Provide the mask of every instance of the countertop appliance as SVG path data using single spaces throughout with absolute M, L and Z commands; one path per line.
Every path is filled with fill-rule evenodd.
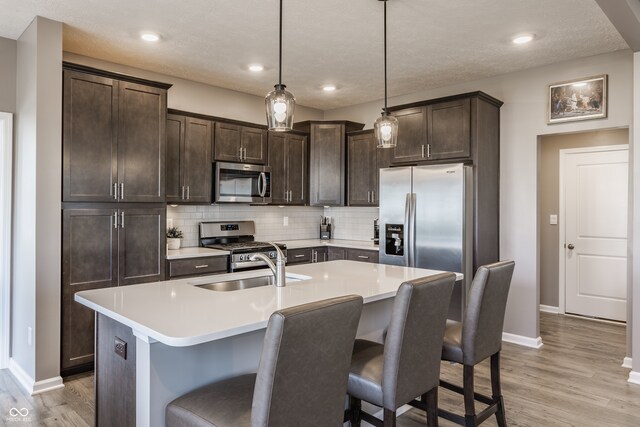
M 254 240 L 255 228 L 255 223 L 252 221 L 227 221 L 223 222 L 201 222 L 199 226 L 200 246 L 215 249 L 230 251 L 228 270 L 230 272 L 268 267 L 265 261 L 259 260 L 254 261 L 250 260 L 251 256 L 257 253 L 262 253 L 275 261 L 277 254 L 275 248 L 270 244 L 266 242 L 259 242 Z M 282 244 L 277 244 L 286 257 L 286 245 Z
M 221 162 L 215 162 L 214 165 L 212 189 L 213 195 L 213 199 L 215 203 L 241 203 L 264 204 L 271 203 L 272 199 L 271 192 L 271 168 L 266 166 L 247 164 L 241 164 Z
M 441 165 L 389 168 L 380 170 L 380 236 L 379 253 L 380 263 L 458 272 L 463 273 L 465 278 L 462 287 L 458 286 L 454 293 L 450 314 L 454 318 L 460 318 L 465 302 L 466 289 L 472 278 L 473 232 L 473 220 L 472 167 L 461 164 L 445 164 Z

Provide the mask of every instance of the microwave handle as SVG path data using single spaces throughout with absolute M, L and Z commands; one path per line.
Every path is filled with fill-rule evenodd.
M 260 175 L 260 179 L 258 182 L 258 190 L 261 197 L 265 197 L 266 192 L 267 188 L 266 176 L 265 172 L 261 172 Z

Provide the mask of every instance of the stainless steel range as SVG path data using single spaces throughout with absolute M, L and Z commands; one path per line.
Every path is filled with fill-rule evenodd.
M 267 267 L 266 261 L 258 260 L 251 260 L 252 256 L 260 252 L 274 261 L 277 257 L 276 249 L 269 243 L 255 241 L 254 237 L 255 231 L 255 223 L 252 221 L 229 221 L 227 222 L 201 222 L 199 231 L 200 239 L 200 245 L 204 247 L 223 250 L 230 251 L 228 270 L 230 272 Z M 277 244 L 286 257 L 286 245 L 282 244 Z

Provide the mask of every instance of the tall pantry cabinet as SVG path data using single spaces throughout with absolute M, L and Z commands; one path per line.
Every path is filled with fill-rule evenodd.
M 73 298 L 77 291 L 163 280 L 164 274 L 166 209 L 165 204 L 166 102 L 169 85 L 130 77 L 69 63 L 63 63 L 63 84 L 62 247 L 61 372 L 66 375 L 92 368 L 94 355 L 94 316 L 91 310 L 75 302 Z

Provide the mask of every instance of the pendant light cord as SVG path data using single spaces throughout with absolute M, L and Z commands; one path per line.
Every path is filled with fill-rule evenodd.
M 280 5 L 279 26 L 279 85 L 282 85 L 281 81 L 282 81 L 282 44 L 282 8 L 283 0 L 280 0 Z
M 388 115 L 387 106 L 387 6 L 387 1 L 383 0 L 384 6 L 384 87 L 385 91 L 384 110 L 384 115 Z

